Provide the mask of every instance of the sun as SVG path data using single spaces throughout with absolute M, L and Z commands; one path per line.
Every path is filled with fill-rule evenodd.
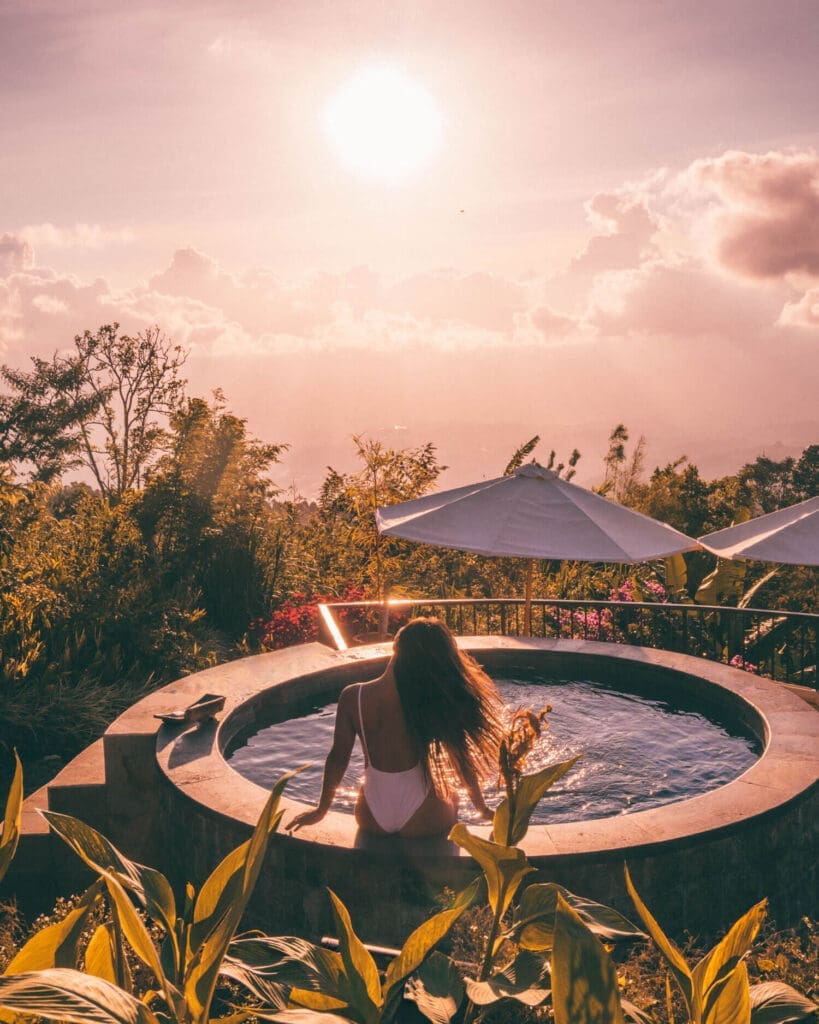
M 399 67 L 391 65 L 377 65 L 362 69 L 336 92 L 326 105 L 323 118 L 324 128 L 334 149 L 342 163 L 365 178 L 395 184 L 405 181 L 429 163 L 441 145 L 444 119 L 431 95 Z

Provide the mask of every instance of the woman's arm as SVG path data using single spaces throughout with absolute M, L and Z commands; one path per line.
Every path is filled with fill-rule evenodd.
M 336 714 L 333 743 L 326 759 L 321 793 L 318 804 L 313 810 L 303 812 L 293 818 L 286 828 L 292 832 L 304 826 L 314 824 L 322 819 L 330 808 L 337 788 L 342 780 L 348 765 L 356 737 L 356 733 L 353 715 L 354 699 L 357 686 L 345 687 L 340 696 Z

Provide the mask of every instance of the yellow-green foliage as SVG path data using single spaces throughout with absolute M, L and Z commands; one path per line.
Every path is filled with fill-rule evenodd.
M 2 831 L 0 835 L 0 880 L 1 882 L 15 854 L 20 839 L 23 797 L 23 771 L 19 758 L 15 751 L 15 771 L 6 801 Z
M 606 945 L 642 937 L 640 930 L 614 910 L 547 883 L 523 885 L 532 869 L 521 849 L 474 837 L 460 824 L 450 836 L 474 856 L 483 873 L 447 906 L 414 931 L 383 974 L 355 931 L 347 909 L 334 893 L 329 893 L 339 945 L 337 953 L 296 937 L 275 938 L 255 933 L 234 937 L 261 869 L 270 835 L 280 823 L 279 799 L 289 775 L 275 785 L 252 836 L 219 864 L 197 894 L 189 884 L 181 908 L 163 874 L 125 858 L 105 837 L 72 817 L 47 812 L 50 825 L 99 877 L 66 914 L 35 933 L 15 955 L 0 978 L 0 1022 L 14 1024 L 18 1014 L 86 1024 L 209 1024 L 218 979 L 227 978 L 245 991 L 224 1023 L 238 1024 L 252 1017 L 280 1022 L 386 1024 L 395 1020 L 403 998 L 411 999 L 426 1018 L 444 1024 L 458 1015 L 467 1024 L 486 1018 L 513 1020 L 508 1007 L 535 1008 L 550 1002 L 555 1024 L 617 1024 L 626 1020 L 649 1024 L 659 1019 L 627 1002 Z M 788 986 L 771 980 L 751 987 L 745 961 L 765 914 L 764 900 L 736 922 L 721 941 L 692 968 L 642 902 L 626 872 L 627 885 L 644 924 L 679 987 L 689 1024 L 786 1024 L 814 1014 L 818 1005 Z M 480 963 L 462 973 L 452 959 L 435 949 L 484 891 L 490 925 L 481 941 Z M 506 807 L 493 821 L 493 835 L 525 834 L 533 808 L 548 787 L 541 773 L 533 777 L 508 773 Z M 0 843 L 0 863 L 9 861 L 4 851 L 15 843 L 23 780 L 15 777 Z M 125 949 L 141 962 L 155 981 L 147 991 L 136 990 Z M 550 772 L 552 782 L 571 766 L 562 764 Z M 163 937 L 158 946 L 145 918 Z M 102 906 L 108 906 L 110 918 L 99 920 Z
M 0 1006 L 16 1013 L 33 1013 L 46 1018 L 102 1024 L 153 1024 L 169 1020 L 182 1024 L 206 1024 L 225 957 L 259 876 L 270 836 L 281 822 L 280 797 L 291 772 L 275 784 L 251 838 L 226 857 L 207 879 L 197 896 L 188 885 L 184 907 L 178 910 L 171 886 L 161 873 L 126 859 L 105 837 L 71 816 L 44 812 L 52 828 L 99 877 L 65 918 L 36 933 L 14 958 L 0 980 Z M 125 956 L 125 942 L 156 979 L 157 989 L 135 996 Z M 104 895 L 112 918 L 97 927 L 83 952 L 79 939 Z M 164 936 L 160 949 L 131 900 L 136 899 L 148 917 L 161 928 Z M 275 988 L 267 987 L 267 994 L 276 997 Z

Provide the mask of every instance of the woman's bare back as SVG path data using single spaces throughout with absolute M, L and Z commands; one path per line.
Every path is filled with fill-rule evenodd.
M 419 762 L 419 752 L 414 746 L 408 734 L 398 692 L 393 680 L 387 676 L 359 685 L 362 689 L 360 705 L 357 700 L 354 706 L 361 708 L 364 736 L 369 759 L 378 770 L 386 772 L 397 772 L 409 770 Z M 362 722 L 357 721 L 355 725 L 357 733 L 361 736 Z

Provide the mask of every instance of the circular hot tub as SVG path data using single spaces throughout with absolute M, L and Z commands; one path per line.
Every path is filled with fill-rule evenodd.
M 759 756 L 732 781 L 694 796 L 616 816 L 534 823 L 522 845 L 537 871 L 532 880 L 550 880 L 633 915 L 625 890 L 623 868 L 626 861 L 639 891 L 660 922 L 672 932 L 717 932 L 764 895 L 770 897 L 772 914 L 781 925 L 817 910 L 817 846 L 819 831 L 819 717 L 814 709 L 778 684 L 728 667 L 668 652 L 586 641 L 469 637 L 458 639 L 491 673 L 522 666 L 552 678 L 599 681 L 622 692 L 697 710 L 732 731 L 755 739 Z M 285 720 L 306 701 L 333 702 L 344 685 L 376 676 L 385 663 L 390 647 L 376 645 L 340 653 L 312 644 L 226 664 L 184 679 L 147 698 L 153 712 L 178 708 L 181 698 L 216 691 L 228 696 L 221 722 L 195 728 L 161 727 L 157 739 L 163 850 L 175 853 L 163 866 L 180 880 L 200 880 L 230 849 L 247 838 L 266 798 L 266 790 L 234 771 L 223 756 L 236 738 L 261 719 Z M 349 905 L 354 924 L 368 941 L 396 944 L 433 908 L 434 899 L 446 888 L 459 888 L 478 872 L 475 863 L 445 839 L 405 841 L 395 837 L 372 838 L 358 832 L 351 814 L 334 810 L 320 823 L 295 835 L 275 834 L 251 909 L 251 923 L 274 933 L 294 932 L 315 937 L 329 930 L 328 886 Z M 285 823 L 306 805 L 285 796 Z M 478 835 L 489 836 L 488 826 L 469 825 Z

